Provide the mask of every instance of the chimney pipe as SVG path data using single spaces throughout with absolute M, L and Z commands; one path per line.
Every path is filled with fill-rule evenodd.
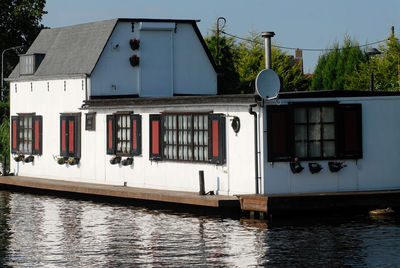
M 272 37 L 276 34 L 273 32 L 262 32 L 262 37 L 264 38 L 265 54 L 265 68 L 267 69 L 271 69 L 271 37 Z

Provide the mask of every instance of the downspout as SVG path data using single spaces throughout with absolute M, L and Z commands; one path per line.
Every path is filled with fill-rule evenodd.
M 258 142 L 257 123 L 257 113 L 253 111 L 253 108 L 257 106 L 257 104 L 251 104 L 249 107 L 249 113 L 254 116 L 254 142 L 255 166 L 255 186 L 256 194 L 259 194 L 259 185 L 258 178 L 259 180 L 258 173 Z

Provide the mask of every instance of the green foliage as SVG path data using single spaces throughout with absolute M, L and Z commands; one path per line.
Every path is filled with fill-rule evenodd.
M 358 43 L 346 36 L 342 47 L 340 47 L 338 43 L 335 43 L 329 51 L 320 56 L 314 72 L 311 90 L 338 90 L 349 89 L 349 79 L 354 76 L 356 71 L 359 70 L 361 65 L 366 62 L 366 58 L 362 50 L 358 47 Z
M 7 156 L 8 160 L 10 159 L 10 153 L 9 155 L 10 149 L 9 145 L 10 143 L 10 126 L 8 117 L 4 116 L 0 122 L 0 156 Z M 1 161 L 2 159 L 2 157 L 0 157 Z
M 8 48 L 23 45 L 26 49 L 30 46 L 40 31 L 44 26 L 40 22 L 43 15 L 47 13 L 44 9 L 47 0 L 0 0 L 0 52 Z M 7 155 L 9 160 L 9 131 L 9 103 L 7 95 L 5 104 L 0 102 L 0 155 Z M 7 77 L 18 62 L 18 56 L 15 50 L 7 51 L 4 57 L 4 77 Z M 21 53 L 24 49 L 19 49 Z
M 22 45 L 26 48 L 29 47 L 43 27 L 40 23 L 43 15 L 47 13 L 44 9 L 47 0 L 0 0 L 0 50 L 2 51 L 7 48 Z M 18 61 L 18 57 L 15 51 L 8 51 L 5 58 L 5 69 L 4 74 L 6 78 Z
M 237 57 L 236 53 L 237 53 L 235 44 L 233 38 L 229 38 L 221 34 L 220 33 L 219 40 L 219 60 L 216 59 L 217 53 L 217 43 L 216 30 L 214 30 L 211 36 L 206 36 L 205 41 L 217 65 L 217 71 L 219 74 L 219 82 L 218 86 L 220 94 L 231 94 L 236 93 L 238 87 L 239 81 L 239 76 L 235 68 L 235 62 Z
M 222 34 L 220 36 L 220 59 L 219 70 L 224 74 L 220 79 L 219 88 L 221 93 L 250 93 L 254 92 L 254 82 L 259 72 L 265 68 L 264 51 L 263 41 L 260 35 L 253 32 L 246 38 L 252 42 L 243 41 L 245 42 L 236 43 L 233 38 L 229 38 Z M 307 90 L 311 84 L 311 80 L 303 75 L 302 70 L 302 66 L 294 60 L 293 56 L 288 55 L 280 49 L 272 48 L 272 69 L 276 71 L 281 78 L 282 82 L 282 86 L 281 91 L 286 91 Z M 216 56 L 216 31 L 213 30 L 212 35 L 205 38 L 207 44 L 215 60 Z
M 364 52 L 358 47 L 358 43 L 345 36 L 344 44 L 340 49 L 337 43 L 334 45 L 333 50 L 323 54 L 320 57 L 313 76 L 311 90 L 369 90 L 371 72 L 374 73 L 374 90 L 390 91 L 399 90 L 400 52 L 400 44 L 399 39 L 392 34 L 384 45 L 380 45 L 379 49 L 383 54 L 373 56 L 369 59 L 366 57 Z

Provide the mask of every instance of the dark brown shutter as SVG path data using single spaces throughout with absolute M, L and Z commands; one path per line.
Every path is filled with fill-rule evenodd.
M 137 114 L 134 114 L 130 116 L 131 120 L 131 155 L 133 156 L 142 154 L 141 153 L 141 116 Z
M 213 114 L 208 116 L 208 135 L 209 139 L 208 146 L 209 162 L 217 164 L 224 164 L 226 161 L 226 139 L 225 116 L 222 114 Z
M 162 154 L 162 124 L 162 116 L 158 114 L 154 114 L 156 115 L 150 115 L 150 121 L 149 119 L 150 125 L 150 159 L 153 160 L 161 160 Z
M 18 152 L 19 142 L 19 120 L 18 116 L 11 116 L 11 151 L 12 153 L 16 153 Z
M 268 153 L 268 162 L 281 161 L 288 161 L 292 158 L 291 152 L 292 144 L 293 144 L 291 132 L 291 120 L 290 107 L 287 105 L 279 105 L 275 106 L 267 106 L 267 131 Z
M 42 116 L 33 116 L 32 119 L 33 124 L 32 133 L 33 141 L 32 150 L 32 154 L 39 155 L 43 154 L 42 153 Z
M 64 156 L 64 157 L 68 156 L 68 150 L 67 152 L 68 144 L 68 117 L 66 116 L 60 116 L 60 156 Z
M 337 149 L 339 158 L 348 159 L 358 159 L 362 158 L 362 108 L 361 104 L 339 104 L 337 110 L 337 118 L 336 122 L 337 130 Z
M 115 116 L 113 115 L 107 115 L 107 119 L 106 120 L 107 124 L 106 128 L 107 126 L 107 154 L 114 155 L 116 151 L 115 140 Z

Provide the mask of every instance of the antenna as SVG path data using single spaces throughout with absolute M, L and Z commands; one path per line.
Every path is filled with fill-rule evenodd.
M 276 98 L 279 92 L 281 84 L 280 81 L 279 76 L 271 69 L 263 69 L 258 75 L 256 79 L 256 91 L 259 96 L 266 100 L 271 100 Z

